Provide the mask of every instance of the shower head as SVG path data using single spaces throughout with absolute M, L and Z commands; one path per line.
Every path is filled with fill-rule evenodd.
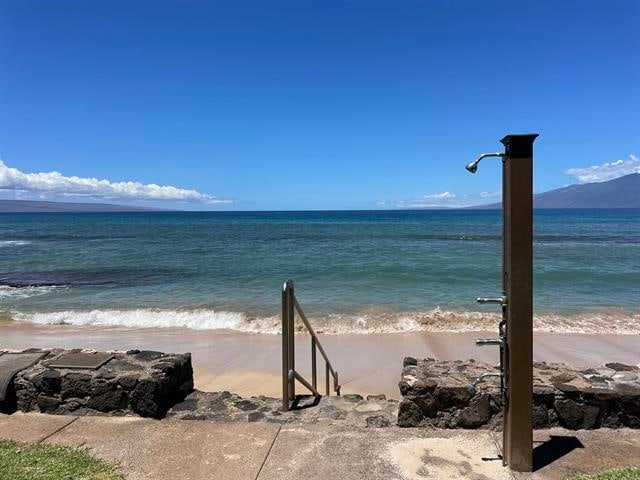
M 467 170 L 472 173 L 476 173 L 478 166 L 479 162 L 484 158 L 489 157 L 503 157 L 506 155 L 503 153 L 497 152 L 499 153 L 486 153 L 481 155 L 475 160 L 471 162 L 465 166 L 466 170 Z
M 479 162 L 478 160 L 471 162 L 465 166 L 466 170 L 467 170 L 471 173 L 476 173 L 477 169 L 477 166 Z

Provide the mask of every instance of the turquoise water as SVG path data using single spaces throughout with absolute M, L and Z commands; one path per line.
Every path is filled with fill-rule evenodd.
M 500 295 L 501 243 L 501 219 L 499 211 L 455 211 L 246 212 L 53 214 L 0 214 L 0 315 L 20 321 L 140 326 L 185 326 L 193 328 L 232 328 L 267 331 L 277 324 L 282 281 L 290 277 L 295 279 L 298 297 L 305 310 L 330 330 L 331 325 L 341 325 L 342 330 L 411 329 L 416 325 L 436 329 L 461 329 L 468 323 L 492 321 L 494 309 L 474 305 L 476 295 Z M 622 331 L 637 329 L 640 306 L 640 210 L 545 211 L 535 213 L 535 307 L 543 329 L 606 330 L 605 322 L 615 322 Z

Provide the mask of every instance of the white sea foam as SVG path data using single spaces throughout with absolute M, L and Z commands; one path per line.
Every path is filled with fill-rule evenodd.
M 4 248 L 14 246 L 22 246 L 31 244 L 32 242 L 25 240 L 3 240 L 5 241 L 0 241 L 0 248 Z
M 12 311 L 11 316 L 15 321 L 54 325 L 76 325 L 117 326 L 135 328 L 187 328 L 197 330 L 209 330 L 224 329 L 242 332 L 269 334 L 280 334 L 280 315 L 256 317 L 240 312 L 222 311 L 203 309 L 125 309 L 121 310 L 66 311 L 29 313 Z M 318 333 L 331 334 L 361 334 L 419 332 L 464 332 L 496 329 L 500 319 L 499 315 L 480 312 L 448 311 L 437 308 L 429 311 L 400 313 L 381 309 L 370 309 L 354 314 L 340 314 L 312 317 L 310 321 Z M 534 331 L 541 332 L 599 334 L 603 333 L 618 334 L 640 334 L 640 312 L 615 309 L 608 309 L 580 314 L 564 314 L 548 313 L 536 315 L 534 319 Z M 302 323 L 296 323 L 297 330 L 303 331 Z
M 26 298 L 43 295 L 53 291 L 68 288 L 64 286 L 35 286 L 15 287 L 4 285 L 0 285 L 0 299 L 17 299 Z
M 240 312 L 217 311 L 205 309 L 183 310 L 148 309 L 129 309 L 123 310 L 60 311 L 56 312 L 38 312 L 34 313 L 12 312 L 12 318 L 17 321 L 54 325 L 79 325 L 118 326 L 137 328 L 188 328 L 196 330 L 206 330 L 225 329 L 248 332 L 265 333 L 272 333 L 269 325 L 264 325 L 260 322 L 249 322 L 245 314 Z

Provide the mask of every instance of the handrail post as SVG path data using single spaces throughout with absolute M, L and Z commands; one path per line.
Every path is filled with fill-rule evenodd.
M 282 395 L 283 403 L 282 407 L 283 411 L 288 411 L 290 404 L 288 371 L 289 373 L 289 323 L 288 316 L 289 312 L 288 303 L 288 282 L 285 282 L 282 290 Z
M 312 385 L 314 389 L 317 389 L 317 381 L 316 358 L 316 340 L 314 336 L 311 336 L 311 351 L 312 373 Z
M 289 371 L 295 371 L 295 334 L 294 319 L 295 315 L 294 298 L 294 283 L 291 281 L 288 282 L 288 293 L 287 306 L 288 310 L 289 352 Z M 295 400 L 295 378 L 291 377 L 289 381 L 289 397 L 291 401 Z
M 283 285 L 282 296 L 282 364 L 283 411 L 288 411 L 296 397 L 295 392 L 295 385 L 296 379 L 314 395 L 320 396 L 317 387 L 317 351 L 319 350 L 325 362 L 326 371 L 325 382 L 326 395 L 330 396 L 331 384 L 331 375 L 334 383 L 333 387 L 338 396 L 340 396 L 340 387 L 337 373 L 333 368 L 323 347 L 314 330 L 295 297 L 293 280 L 288 280 Z M 310 383 L 295 370 L 295 317 L 297 311 L 301 322 L 311 336 L 311 352 L 312 382 Z
M 326 376 L 325 380 L 326 390 L 326 395 L 329 396 L 330 394 L 330 369 L 329 362 L 326 362 Z

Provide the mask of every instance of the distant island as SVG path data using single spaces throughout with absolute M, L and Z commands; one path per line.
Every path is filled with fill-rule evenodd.
M 611 180 L 597 183 L 577 184 L 534 195 L 534 208 L 541 209 L 620 208 L 640 208 L 640 173 L 634 173 Z M 487 205 L 479 205 L 470 208 L 479 209 L 501 209 L 501 202 Z
M 538 209 L 620 208 L 640 208 L 640 173 L 635 173 L 604 182 L 573 185 L 534 195 L 534 207 Z M 78 203 L 43 201 L 17 200 L 0 200 L 0 213 L 30 213 L 41 212 L 45 213 L 64 212 L 87 213 L 110 212 L 136 212 L 169 211 L 155 208 L 99 203 Z M 501 203 L 490 204 L 467 207 L 473 209 L 501 209 Z
M 115 212 L 138 212 L 163 211 L 154 208 L 98 203 L 80 203 L 22 200 L 0 200 L 0 213 L 60 213 L 69 212 L 82 213 Z

